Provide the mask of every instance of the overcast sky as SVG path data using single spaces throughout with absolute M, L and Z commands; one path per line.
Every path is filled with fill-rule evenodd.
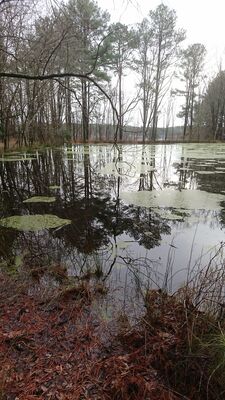
M 206 46 L 208 53 L 207 62 L 209 75 L 215 73 L 218 68 L 221 61 L 222 61 L 222 66 L 225 70 L 225 0 L 165 0 L 163 3 L 176 10 L 178 19 L 178 26 L 184 28 L 187 32 L 187 39 L 186 43 L 201 43 Z M 100 7 L 109 11 L 112 17 L 112 22 L 119 21 L 128 24 L 139 22 L 147 15 L 150 9 L 155 9 L 156 6 L 162 2 L 159 0 L 97 0 Z

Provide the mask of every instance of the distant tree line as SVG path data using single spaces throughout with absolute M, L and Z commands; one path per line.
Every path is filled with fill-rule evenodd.
M 178 115 L 181 119 L 183 127 L 183 139 L 194 139 L 202 137 L 202 132 L 212 139 L 220 139 L 224 138 L 225 86 L 225 72 L 221 70 L 215 78 L 207 82 L 204 70 L 206 50 L 202 44 L 196 43 L 184 48 L 185 31 L 176 27 L 177 18 L 174 10 L 163 4 L 150 11 L 147 17 L 140 23 L 132 27 L 119 23 L 110 24 L 110 15 L 98 7 L 97 3 L 91 0 L 69 0 L 65 3 L 53 4 L 46 9 L 43 16 L 40 12 L 41 1 L 11 0 L 2 0 L 0 4 L 0 134 L 6 148 L 11 137 L 15 137 L 19 145 L 30 145 L 36 142 L 47 142 L 59 140 L 126 140 L 126 126 L 134 124 L 132 116 L 137 116 L 142 141 L 157 140 L 159 122 L 165 114 L 165 140 L 174 119 L 174 100 L 180 95 L 183 100 L 183 105 Z M 132 89 L 132 93 L 128 95 L 127 87 Z

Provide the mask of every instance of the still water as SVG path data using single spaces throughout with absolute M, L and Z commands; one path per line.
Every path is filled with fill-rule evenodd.
M 117 147 L 110 145 L 76 145 L 30 152 L 3 154 L 0 159 L 0 267 L 14 271 L 21 268 L 26 272 L 29 268 L 58 264 L 66 268 L 68 276 L 91 277 L 103 280 L 111 289 L 111 293 L 118 293 L 119 298 L 125 302 L 127 297 L 134 299 L 137 293 L 142 293 L 146 287 L 163 287 L 172 292 L 195 276 L 196 270 L 206 266 L 224 240 L 225 208 L 225 144 L 174 144 L 172 145 L 121 145 Z M 51 285 L 57 284 L 51 277 L 43 276 L 43 283 Z

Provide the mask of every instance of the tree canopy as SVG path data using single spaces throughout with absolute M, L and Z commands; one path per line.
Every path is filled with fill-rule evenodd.
M 150 11 L 143 21 L 131 27 L 120 23 L 110 23 L 110 14 L 101 9 L 94 0 L 70 0 L 64 3 L 55 3 L 44 13 L 39 14 L 40 2 L 32 0 L 29 4 L 23 1 L 1 0 L 0 5 L 1 16 L 0 24 L 0 133 L 6 147 L 11 137 L 15 137 L 19 144 L 31 144 L 37 141 L 65 140 L 125 140 L 130 125 L 136 126 L 137 138 L 145 140 L 157 140 L 162 120 L 169 119 L 168 114 L 171 110 L 171 92 L 184 98 L 184 103 L 178 115 L 183 118 L 184 129 L 183 133 L 184 139 L 196 136 L 196 130 L 199 125 L 211 127 L 211 135 L 216 138 L 222 138 L 223 114 L 223 101 L 214 81 L 203 87 L 204 65 L 206 50 L 203 44 L 196 43 L 185 46 L 185 30 L 177 28 L 177 20 L 176 11 L 163 4 Z M 180 78 L 180 88 L 176 92 L 177 78 L 178 74 Z M 208 116 L 203 118 L 203 107 Z M 216 96 L 220 98 L 219 105 Z

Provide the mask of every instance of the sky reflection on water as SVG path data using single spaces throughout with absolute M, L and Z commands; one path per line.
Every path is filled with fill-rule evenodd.
M 52 214 L 63 219 L 70 220 L 72 224 L 52 229 L 46 229 L 35 232 L 29 231 L 17 231 L 9 227 L 0 226 L 0 262 L 3 267 L 12 268 L 19 256 L 25 271 L 31 265 L 41 266 L 56 263 L 66 266 L 69 276 L 97 276 L 109 284 L 112 290 L 117 291 L 120 301 L 130 292 L 130 298 L 145 287 L 165 287 L 169 290 L 175 290 L 187 280 L 187 267 L 191 271 L 208 262 L 224 238 L 225 206 L 225 144 L 175 144 L 173 145 L 123 145 L 116 147 L 109 145 L 75 145 L 58 149 L 39 150 L 29 155 L 25 153 L 14 156 L 2 156 L 0 164 L 0 201 L 2 222 L 5 217 L 42 214 Z M 193 202 L 193 208 L 181 203 L 158 208 L 156 195 L 166 195 L 165 200 L 168 200 L 168 193 L 187 195 L 191 189 L 192 193 L 202 193 Z M 55 202 L 25 201 L 35 196 L 55 197 Z M 137 203 L 132 193 L 142 198 L 147 195 L 147 203 Z M 210 205 L 209 209 L 204 209 L 204 200 Z M 128 197 L 123 196 L 123 192 L 130 193 Z

